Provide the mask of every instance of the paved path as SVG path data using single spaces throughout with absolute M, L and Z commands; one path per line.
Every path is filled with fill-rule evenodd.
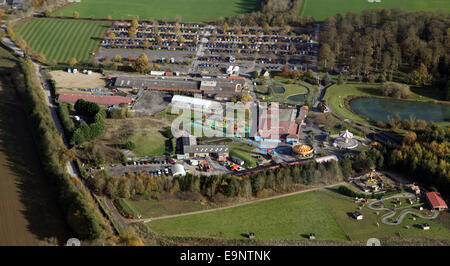
M 346 184 L 345 182 L 341 182 L 330 185 L 322 186 L 294 192 L 270 197 L 241 203 L 230 206 L 223 207 L 205 210 L 186 213 L 156 217 L 152 218 L 137 219 L 129 220 L 131 219 L 125 220 L 129 223 L 136 222 L 143 222 L 145 223 L 156 220 L 160 220 L 178 217 L 206 213 L 218 211 L 237 207 L 242 206 L 253 204 L 269 200 L 281 198 L 299 194 L 312 191 L 320 190 Z
M 419 217 L 425 219 L 429 219 L 429 220 L 437 218 L 439 214 L 439 212 L 433 212 L 432 210 L 432 215 L 430 216 L 425 216 L 420 213 L 415 212 L 409 210 L 402 213 L 400 215 L 397 220 L 399 221 L 397 222 L 388 222 L 387 220 L 392 217 L 396 215 L 397 211 L 423 205 L 422 203 L 393 209 L 388 208 L 384 207 L 374 207 L 373 205 L 378 203 L 382 203 L 384 201 L 389 200 L 393 198 L 416 198 L 416 195 L 409 193 L 403 193 L 395 195 L 394 195 L 383 200 L 380 200 L 374 201 L 368 204 L 367 207 L 372 210 L 381 211 L 387 211 L 389 212 L 381 217 L 381 221 L 385 224 L 390 225 L 397 225 L 401 223 L 406 216 L 406 215 L 411 214 Z

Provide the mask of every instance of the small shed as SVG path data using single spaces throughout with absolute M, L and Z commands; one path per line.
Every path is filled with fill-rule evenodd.
M 363 215 L 359 212 L 355 211 L 357 212 L 353 212 L 352 214 L 353 218 L 355 218 L 357 220 L 361 220 L 363 219 Z
M 244 166 L 245 161 L 237 157 L 232 157 L 232 161 L 237 164 L 242 166 L 243 164 Z
M 255 237 L 255 233 L 251 232 L 248 234 L 248 238 L 250 239 L 254 239 Z
M 421 228 L 424 230 L 429 230 L 430 229 L 430 225 L 426 223 L 425 223 L 421 225 Z
M 315 234 L 314 233 L 310 233 L 309 238 L 311 240 L 315 239 Z

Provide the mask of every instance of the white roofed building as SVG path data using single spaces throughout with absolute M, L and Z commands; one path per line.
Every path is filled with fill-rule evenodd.
M 175 164 L 174 166 L 173 164 L 171 171 L 172 169 L 172 175 L 175 176 L 185 176 L 186 174 L 185 170 L 184 169 L 183 165 L 179 164 Z
M 190 97 L 179 95 L 174 95 L 172 99 L 172 104 L 185 104 L 192 105 L 195 107 L 200 108 L 200 107 L 208 109 L 216 102 L 199 98 Z

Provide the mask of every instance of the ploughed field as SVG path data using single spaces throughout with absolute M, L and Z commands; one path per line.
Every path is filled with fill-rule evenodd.
M 4 49 L 0 46 L 0 246 L 7 245 L 18 245 L 23 246 L 44 244 L 48 238 L 54 244 L 62 244 L 70 237 L 63 213 L 58 204 L 56 196 L 43 172 L 27 122 L 27 118 L 20 101 L 16 94 L 15 89 L 9 79 L 7 74 L 15 64 L 15 59 Z
M 178 18 L 185 22 L 199 22 L 216 19 L 220 17 L 229 17 L 244 13 L 248 13 L 257 10 L 259 0 L 163 0 L 130 0 L 126 1 L 120 0 L 83 0 L 79 3 L 73 3 L 55 11 L 52 16 L 61 16 L 72 17 L 75 11 L 79 13 L 81 18 L 106 18 L 110 15 L 112 19 L 130 19 L 137 18 L 144 20 L 151 18 L 159 20 L 165 20 L 173 21 Z
M 76 20 L 48 19 L 49 18 L 35 18 L 17 25 L 15 28 L 16 35 L 20 36 L 26 41 L 32 52 L 43 53 L 48 61 L 56 60 L 59 62 L 66 62 L 72 57 L 76 58 L 79 62 L 88 58 L 92 52 L 96 52 L 99 46 L 101 40 L 105 34 L 110 22 L 103 22 Z
M 446 0 L 302 0 L 302 4 L 300 6 L 299 14 L 302 16 L 312 16 L 318 20 L 323 20 L 330 16 L 335 15 L 338 13 L 344 15 L 349 11 L 361 12 L 366 9 L 387 8 L 385 9 L 400 8 L 409 11 L 433 11 L 442 10 L 448 14 L 450 11 L 450 1 Z

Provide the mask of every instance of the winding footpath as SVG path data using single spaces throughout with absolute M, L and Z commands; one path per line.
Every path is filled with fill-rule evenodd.
M 410 210 L 401 213 L 396 222 L 392 222 L 386 221 L 396 215 L 397 211 L 409 208 L 423 205 L 423 203 L 393 209 L 384 207 L 376 207 L 373 205 L 389 200 L 393 198 L 415 198 L 416 196 L 410 193 L 403 193 L 399 194 L 383 199 L 385 200 L 380 200 L 374 201 L 368 204 L 367 207 L 372 210 L 379 211 L 389 211 L 381 217 L 381 221 L 385 224 L 390 225 L 397 225 L 401 223 L 408 214 L 411 214 L 421 218 L 430 220 L 438 217 L 439 212 L 432 211 L 432 216 L 425 216 L 420 213 L 415 212 Z

